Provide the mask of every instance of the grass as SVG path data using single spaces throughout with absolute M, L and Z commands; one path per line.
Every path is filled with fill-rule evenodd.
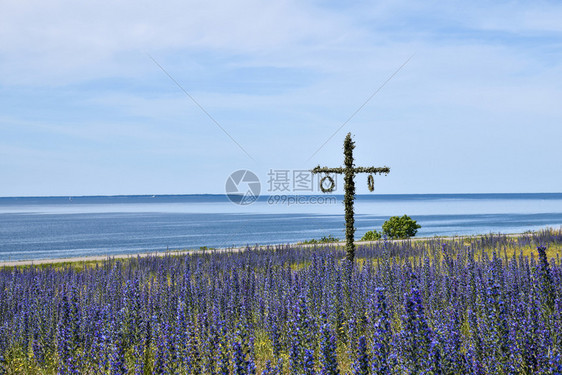
M 426 251 L 430 250 L 435 241 L 439 241 L 443 243 L 454 243 L 455 241 L 462 240 L 464 245 L 482 249 L 491 255 L 494 250 L 501 253 L 497 255 L 510 258 L 515 254 L 515 256 L 523 255 L 529 257 L 535 256 L 537 243 L 530 244 L 526 246 L 517 245 L 516 242 L 507 243 L 502 249 L 495 249 L 478 246 L 475 246 L 475 241 L 480 241 L 493 234 L 484 235 L 456 236 L 444 236 L 422 237 L 393 240 L 388 240 L 389 242 L 398 241 L 408 241 L 416 243 L 416 247 L 425 249 Z M 41 260 L 37 263 L 18 265 L 5 265 L 0 267 L 6 269 L 44 269 L 65 270 L 71 268 L 77 271 L 87 268 L 107 266 L 119 262 L 125 264 L 138 257 L 134 255 L 126 257 L 114 257 L 108 256 L 104 259 L 92 260 L 66 260 L 59 262 L 55 262 L 41 263 Z M 202 246 L 197 249 L 171 249 L 165 252 L 150 254 L 148 256 L 183 256 L 190 252 L 212 254 L 213 251 L 222 250 L 212 247 Z M 332 244 L 336 248 L 343 248 L 345 244 L 330 234 L 319 239 L 312 239 L 297 243 L 296 245 L 313 245 Z M 527 231 L 523 233 L 503 235 L 515 241 L 541 233 L 541 231 Z M 562 245 L 553 245 L 547 248 L 546 252 L 549 259 L 557 256 L 562 255 Z M 360 245 L 373 246 L 384 243 L 384 239 L 373 241 L 358 241 Z M 542 231 L 547 231 L 562 232 L 562 229 L 556 229 L 548 228 Z M 357 256 L 357 260 L 360 264 L 363 261 Z M 255 248 L 261 248 L 262 246 L 256 245 Z M 412 258 L 418 257 L 413 254 Z M 296 268 L 301 268 L 298 264 Z
M 445 237 L 420 238 L 405 240 L 395 240 L 399 243 L 404 242 L 413 252 L 409 255 L 393 255 L 385 252 L 377 253 L 374 258 L 361 257 L 361 249 L 367 247 L 378 249 L 385 248 L 384 241 L 377 241 L 358 246 L 358 253 L 356 258 L 357 266 L 361 268 L 369 261 L 375 263 L 389 261 L 397 265 L 420 262 L 426 257 L 432 262 L 440 262 L 445 255 L 441 248 L 444 243 L 445 253 L 448 245 L 457 249 L 477 249 L 475 257 L 479 259 L 491 256 L 495 253 L 499 258 L 505 261 L 522 256 L 536 259 L 536 246 L 540 244 L 540 232 L 534 232 L 505 237 L 505 241 L 486 242 L 490 235 L 459 237 Z M 110 268 L 118 263 L 123 265 L 134 264 L 138 257 L 126 258 L 109 258 L 105 260 L 85 261 L 66 261 L 62 262 L 31 265 L 24 265 L 4 267 L 10 269 L 28 269 L 63 271 L 71 269 L 79 271 L 91 268 Z M 263 370 L 266 360 L 273 358 L 273 345 L 266 332 L 262 331 L 255 331 L 255 344 L 256 358 L 259 371 Z M 12 363 L 15 373 L 26 373 L 30 374 L 43 373 L 40 369 L 22 359 L 23 355 L 15 353 Z M 548 258 L 559 258 L 562 254 L 562 243 L 551 243 L 548 247 L 546 252 Z M 308 260 L 288 264 L 293 271 L 306 268 L 312 263 Z M 338 358 L 349 358 L 344 354 L 353 348 L 347 347 L 343 342 L 338 342 Z M 399 315 L 394 315 L 391 319 L 395 331 L 400 331 L 401 320 Z M 321 251 L 329 251 L 342 245 L 333 246 L 313 246 L 307 248 Z M 340 364 L 342 372 L 351 371 L 352 362 L 345 361 Z M 186 256 L 185 252 L 171 252 L 164 253 L 166 257 L 175 257 Z M 196 251 L 197 255 L 202 253 L 205 258 L 213 257 L 213 252 Z M 283 352 L 284 362 L 288 364 L 288 355 Z M 327 243 L 316 240 L 312 245 Z M 562 234 L 562 229 L 553 231 L 558 235 Z M 19 348 L 15 351 L 25 352 L 24 348 Z M 173 281 L 168 278 L 168 286 Z M 464 332 L 469 328 L 464 327 Z M 198 276 L 193 274 L 194 279 Z
M 341 241 L 337 238 L 333 237 L 332 235 L 327 235 L 329 236 L 324 236 L 321 238 L 317 240 L 317 239 L 306 240 L 302 242 L 296 243 L 299 245 L 319 244 L 333 243 L 337 243 Z

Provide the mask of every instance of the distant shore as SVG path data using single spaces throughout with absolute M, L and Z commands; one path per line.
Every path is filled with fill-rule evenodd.
M 341 247 L 345 246 L 345 242 L 334 242 L 311 244 L 294 243 L 290 244 L 259 245 L 225 248 L 190 249 L 148 252 L 129 254 L 103 255 L 83 256 L 75 257 L 57 258 L 4 261 L 0 261 L 0 267 L 15 267 L 20 266 L 43 265 L 69 263 L 94 262 L 99 262 L 112 259 L 133 259 L 139 257 L 161 256 L 172 255 L 186 255 L 200 253 L 221 253 L 245 251 L 247 249 L 262 249 L 273 248 L 277 246 L 296 246 L 303 247 L 326 246 Z M 500 235 L 510 237 L 515 237 L 531 235 L 533 233 L 523 233 L 506 234 L 498 233 L 493 233 L 474 235 L 444 236 L 416 237 L 404 240 L 389 240 L 392 241 L 419 241 L 436 239 L 445 240 L 450 240 L 470 238 L 477 238 L 492 235 Z M 358 245 L 362 245 L 380 243 L 384 240 L 377 241 L 354 241 Z M 544 228 L 547 229 L 562 230 L 562 226 L 558 229 L 552 228 Z

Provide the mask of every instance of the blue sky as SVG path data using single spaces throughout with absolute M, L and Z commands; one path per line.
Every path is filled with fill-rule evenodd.
M 305 170 L 317 165 L 338 166 L 343 163 L 342 144 L 347 131 L 355 135 L 357 166 L 391 166 L 391 175 L 375 178 L 376 193 L 562 192 L 562 146 L 562 2 L 496 2 L 332 1 L 129 1 L 86 3 L 66 0 L 50 1 L 0 1 L 0 196 L 223 193 L 228 174 L 239 169 L 253 170 L 266 186 L 268 170 Z M 161 71 L 150 55 L 251 155 L 251 159 Z M 410 57 L 410 61 L 311 159 L 316 150 Z M 362 177 L 358 182 L 358 193 L 368 192 Z

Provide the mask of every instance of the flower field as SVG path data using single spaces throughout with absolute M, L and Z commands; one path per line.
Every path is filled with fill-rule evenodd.
M 0 373 L 45 374 L 461 374 L 562 374 L 562 230 L 550 230 L 519 237 L 492 235 L 467 239 L 381 242 L 357 248 L 355 264 L 344 261 L 345 251 L 326 246 L 287 246 L 238 252 L 109 260 L 94 264 L 0 269 Z

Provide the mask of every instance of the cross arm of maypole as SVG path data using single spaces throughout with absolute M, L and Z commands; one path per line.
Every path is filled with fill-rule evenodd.
M 345 168 L 339 167 L 337 168 L 333 168 L 323 167 L 318 166 L 311 170 L 311 172 L 315 174 L 322 173 L 339 173 L 337 174 L 345 173 Z
M 378 174 L 382 175 L 383 174 L 388 175 L 390 172 L 390 168 L 385 166 L 386 167 L 357 167 L 353 168 L 353 173 L 361 173 Z M 316 174 L 321 173 L 332 173 L 343 174 L 347 172 L 347 169 L 343 167 L 331 168 L 318 166 L 311 170 L 311 172 Z
M 358 167 L 354 168 L 354 172 L 357 173 L 381 174 L 383 174 L 388 175 L 390 171 L 390 168 L 385 166 L 386 167 Z

